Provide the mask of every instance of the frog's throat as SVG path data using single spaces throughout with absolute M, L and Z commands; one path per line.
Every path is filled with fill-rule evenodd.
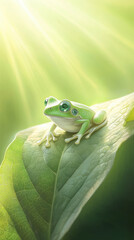
M 76 119 L 77 118 L 75 118 L 60 117 L 58 116 L 52 116 L 48 115 L 50 116 L 47 115 L 55 124 L 64 130 L 68 132 L 75 132 L 79 131 L 80 127 L 80 125 L 76 124 Z M 80 117 L 78 117 L 77 119 L 80 119 Z

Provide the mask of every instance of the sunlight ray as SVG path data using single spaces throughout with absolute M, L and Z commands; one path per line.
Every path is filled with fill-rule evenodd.
M 76 11 L 71 11 L 71 13 L 70 14 L 70 9 L 72 9 L 72 5 L 67 8 L 67 6 L 63 4 L 60 4 L 60 8 L 63 8 L 61 9 L 57 8 L 59 7 L 58 1 L 55 1 L 55 5 L 53 5 L 52 6 L 51 1 L 43 1 L 43 4 L 48 7 L 53 9 L 54 11 L 60 15 L 65 19 L 76 27 L 90 39 L 93 43 L 97 45 L 97 46 L 107 57 L 118 70 L 121 71 L 123 78 L 126 74 L 126 72 L 124 68 L 124 67 L 121 66 L 118 61 L 112 53 L 112 52 L 107 49 L 105 43 L 101 41 L 97 37 L 95 34 L 95 32 L 90 33 L 89 26 L 90 28 L 93 23 L 94 27 L 96 27 L 100 26 L 100 23 L 90 16 L 86 16 L 85 12 L 84 15 L 84 17 L 82 12 L 81 11 L 78 17 L 74 20 L 75 13 L 74 15 L 74 12 Z M 101 23 L 101 28 L 103 27 L 103 31 L 108 32 L 108 29 L 110 28 L 106 28 L 105 25 L 102 25 Z M 73 64 L 76 60 L 77 62 L 76 66 L 78 63 L 77 59 L 71 58 Z M 80 70 L 79 66 L 78 68 L 77 67 L 78 71 Z M 82 19 L 79 17 L 82 16 Z M 84 21 L 83 21 L 84 18 L 86 20 Z M 81 21 L 81 22 L 78 20 L 83 20 Z M 87 80 L 89 80 L 88 77 Z M 87 24 L 88 22 L 88 26 Z M 92 28 L 91 29 L 92 31 Z M 114 37 L 114 34 L 113 35 Z M 121 41 L 121 38 L 120 39 Z
M 21 58 L 19 55 L 19 60 L 23 66 L 24 69 L 26 74 L 27 74 L 29 82 L 31 82 L 32 85 L 36 96 L 37 90 L 37 86 L 39 91 L 40 87 L 39 89 L 39 82 L 34 80 L 36 80 L 34 75 L 33 68 L 35 72 L 38 72 L 41 78 L 45 78 L 47 81 L 49 80 L 47 74 L 46 75 L 44 68 L 43 71 L 40 65 L 36 60 L 33 54 L 34 53 L 30 51 L 27 46 L 22 39 L 18 34 L 14 28 L 12 27 L 14 26 L 10 26 L 10 29 L 12 33 L 12 37 L 14 45 L 14 49 L 16 45 L 19 49 L 19 54 L 21 54 Z M 17 55 L 17 51 L 16 49 L 16 53 Z M 34 84 L 32 84 L 33 82 L 34 81 Z
M 4 26 L 2 29 L 0 24 L 1 32 L 2 36 L 4 40 L 6 48 L 8 53 L 8 57 L 14 73 L 15 75 L 15 79 L 17 80 L 18 88 L 19 89 L 23 104 L 29 120 L 30 122 L 31 116 L 30 111 L 26 97 L 25 91 L 23 86 L 23 82 L 20 75 L 19 70 L 16 63 L 12 49 L 13 49 L 10 43 L 9 42 L 10 37 L 9 39 L 8 35 L 8 27 L 6 32 L 6 29 L 4 27 L 6 26 L 7 27 L 5 22 L 4 19 L 3 17 L 3 19 L 1 18 L 1 21 L 4 22 Z M 2 18 L 2 14 L 0 14 L 0 18 L 1 16 Z
M 42 29 L 41 24 L 39 24 L 37 20 L 33 15 L 28 8 L 24 3 L 22 0 L 18 0 L 18 1 L 24 9 L 27 14 L 31 20 L 35 25 L 40 32 L 41 32 L 48 42 L 52 47 L 58 54 L 64 61 L 65 59 L 65 63 L 68 64 L 72 56 L 69 56 L 66 60 L 65 57 L 66 59 L 67 50 L 64 54 L 63 48 L 61 51 L 61 45 L 60 48 L 57 48 L 56 44 L 54 43 L 56 42 L 51 39 L 53 38 L 50 38 L 49 34 L 47 34 L 46 28 L 48 31 L 48 28 L 46 24 L 44 22 L 45 27 L 45 31 Z M 84 77 L 85 75 L 86 77 L 85 80 L 89 82 L 90 82 L 91 86 L 95 88 L 97 91 L 98 89 L 98 85 L 92 80 L 91 80 L 89 76 L 86 76 L 87 75 L 86 74 L 82 72 L 81 68 L 77 67 L 77 70 L 76 67 L 77 65 L 75 64 L 75 60 L 73 57 L 72 62 L 72 69 L 70 69 L 70 64 L 69 67 L 69 71 L 73 71 L 73 73 L 79 82 L 80 78 L 77 77 L 80 73 L 84 79 Z M 75 68 L 76 70 L 74 71 L 73 69 Z M 77 73 L 79 74 L 76 74 Z
M 94 1 L 89 2 L 90 10 L 86 12 L 79 5 L 76 7 L 73 1 L 40 0 L 41 5 L 37 11 L 36 11 L 31 3 L 24 0 L 14 1 L 21 12 L 25 23 L 29 18 L 28 25 L 25 29 L 27 32 L 30 26 L 31 33 L 35 37 L 36 45 L 40 39 L 40 46 L 44 48 L 42 52 L 47 62 L 47 56 L 51 57 L 50 71 L 52 67 L 55 75 L 55 69 L 60 72 L 60 65 L 62 65 L 62 70 L 65 74 L 65 81 L 67 80 L 66 76 L 70 76 L 68 82 L 68 86 L 75 87 L 74 80 L 71 84 L 71 79 L 77 80 L 77 83 L 80 88 L 84 84 L 93 89 L 100 95 L 101 92 L 106 95 L 108 94 L 107 84 L 102 86 L 98 73 L 94 69 L 96 65 L 96 61 L 90 66 L 90 60 L 88 69 L 88 61 L 85 65 L 82 58 L 76 55 L 77 49 L 71 47 L 72 42 L 69 42 L 63 32 L 64 24 L 59 27 L 54 21 L 55 17 L 62 17 L 64 23 L 74 27 L 80 36 L 82 36 L 85 41 L 89 41 L 89 48 L 87 44 L 87 49 L 90 58 L 90 48 L 97 48 L 98 52 L 98 59 L 101 59 L 101 55 L 103 54 L 104 58 L 108 60 L 108 64 L 115 68 L 116 71 L 121 75 L 123 80 L 127 77 L 128 72 L 124 66 L 124 59 L 119 59 L 122 53 L 120 51 L 117 59 L 114 53 L 109 47 L 107 40 L 111 44 L 111 48 L 114 47 L 114 43 L 115 39 L 121 43 L 128 47 L 133 48 L 133 43 L 129 39 L 122 37 L 121 32 L 117 33 L 115 28 L 109 27 L 109 22 L 105 22 L 103 17 L 102 22 L 92 11 L 93 4 L 97 16 L 98 6 L 95 6 Z M 52 78 L 35 57 L 36 52 L 34 49 L 30 49 L 27 44 L 27 40 L 25 35 L 23 35 L 23 31 L 18 31 L 16 24 L 10 23 L 10 18 L 8 20 L 8 31 L 10 27 L 10 33 L 8 33 L 10 41 L 10 44 L 13 48 L 11 56 L 17 58 L 23 72 L 28 80 L 29 85 L 34 82 L 33 90 L 36 97 L 36 90 L 39 86 L 39 81 L 37 81 L 34 72 L 35 70 L 42 80 L 44 77 L 48 87 L 52 85 L 59 91 L 57 84 L 62 83 L 62 73 L 60 80 L 58 76 L 55 82 Z M 45 6 L 46 8 L 44 13 L 39 14 L 38 10 L 39 10 L 41 6 Z M 21 78 L 20 73 L 15 70 L 19 79 Z M 25 20 L 25 13 L 28 18 Z M 17 65 L 13 64 L 16 70 Z M 73 39 L 73 42 L 75 39 L 75 33 Z M 50 12 L 52 15 L 49 19 Z M 102 8 L 102 13 L 105 9 Z M 32 29 L 31 26 L 35 26 Z M 86 87 L 85 91 L 88 91 Z
M 95 33 L 93 32 L 90 33 L 89 29 L 88 31 L 89 25 L 86 29 L 85 25 L 86 26 L 85 22 L 80 24 L 79 21 L 77 21 L 73 19 L 75 14 L 71 11 L 72 15 L 69 15 L 70 12 L 67 12 L 67 7 L 65 10 L 64 8 L 62 9 L 56 8 L 54 4 L 54 6 L 52 5 L 50 6 L 50 2 L 43 1 L 43 4 L 49 8 L 50 7 L 56 12 L 69 22 L 79 29 L 82 34 L 83 32 L 85 36 L 91 40 L 92 40 L 93 44 L 97 44 L 95 45 L 105 54 L 108 59 L 112 64 L 122 75 L 122 79 L 125 79 L 127 75 L 126 68 L 125 70 L 124 66 L 121 66 L 120 62 L 116 59 L 115 54 L 114 56 L 110 50 L 110 53 L 107 47 L 106 49 L 106 45 L 105 42 L 99 40 L 97 36 L 93 34 Z M 70 67 L 72 65 L 75 70 L 78 74 L 79 76 L 80 74 L 83 82 L 83 79 L 87 81 L 88 84 L 89 80 L 89 74 L 87 77 L 85 72 L 81 72 L 81 67 L 74 54 L 73 53 L 73 49 L 71 49 L 71 53 L 70 54 L 70 49 L 67 45 L 65 41 L 63 39 L 62 44 L 66 46 L 67 51 L 70 55 L 68 56 L 71 56 L 67 62 L 70 63 Z M 93 79 L 97 82 L 98 89 L 101 89 L 101 86 L 99 86 L 99 78 L 98 80 L 96 79 L 92 76 L 92 80 L 89 83 L 94 82 Z M 90 19 L 86 19 L 86 22 L 94 22 L 92 21 L 94 20 L 90 21 Z M 55 34 L 53 38 L 56 39 Z M 107 89 L 105 89 L 105 92 L 107 92 Z M 93 87 L 97 88 L 96 85 Z M 104 90 L 104 85 L 103 87 L 103 92 Z M 57 36 L 60 38 L 60 35 Z M 55 3 L 57 3 L 56 0 Z M 54 32 L 54 27 L 53 30 Z M 69 8 L 71 9 L 71 7 Z M 81 13 L 80 15 L 82 15 Z M 86 75 L 86 79 L 85 77 Z

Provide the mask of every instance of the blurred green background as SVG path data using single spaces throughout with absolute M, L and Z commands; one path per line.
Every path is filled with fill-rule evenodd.
M 30 0 L 0 0 L 0 162 L 2 161 L 5 149 L 12 139 L 17 131 L 34 125 L 43 123 L 48 120 L 43 116 L 44 100 L 47 96 L 52 95 L 60 99 L 66 98 L 89 105 L 120 97 L 134 91 L 134 0 Z M 130 145 L 125 153 L 127 157 L 129 151 Z M 75 239 L 75 237 L 69 236 L 69 239 Z M 132 153 L 129 159 L 134 158 Z M 127 238 L 116 238 L 119 239 L 129 239 L 127 235 Z M 97 240 L 100 238 L 92 238 L 92 240 Z M 97 226 L 94 230 L 97 231 Z

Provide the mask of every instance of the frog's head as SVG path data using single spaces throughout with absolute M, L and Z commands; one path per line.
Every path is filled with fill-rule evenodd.
M 66 100 L 67 99 L 61 101 L 55 98 L 55 97 L 49 96 L 51 97 L 46 98 L 44 102 L 45 106 L 44 114 L 51 117 L 52 116 L 54 116 L 66 118 L 76 118 L 74 117 L 78 116 L 78 110 L 75 108 L 73 106 L 71 102 L 72 101 Z

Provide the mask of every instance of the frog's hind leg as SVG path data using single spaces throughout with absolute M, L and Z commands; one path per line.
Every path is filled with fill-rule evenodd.
M 85 134 L 86 136 L 84 137 L 87 139 L 96 131 L 103 127 L 107 124 L 107 119 L 105 119 L 101 124 L 94 126 L 88 130 Z M 87 134 L 88 135 L 86 135 L 86 134 Z

